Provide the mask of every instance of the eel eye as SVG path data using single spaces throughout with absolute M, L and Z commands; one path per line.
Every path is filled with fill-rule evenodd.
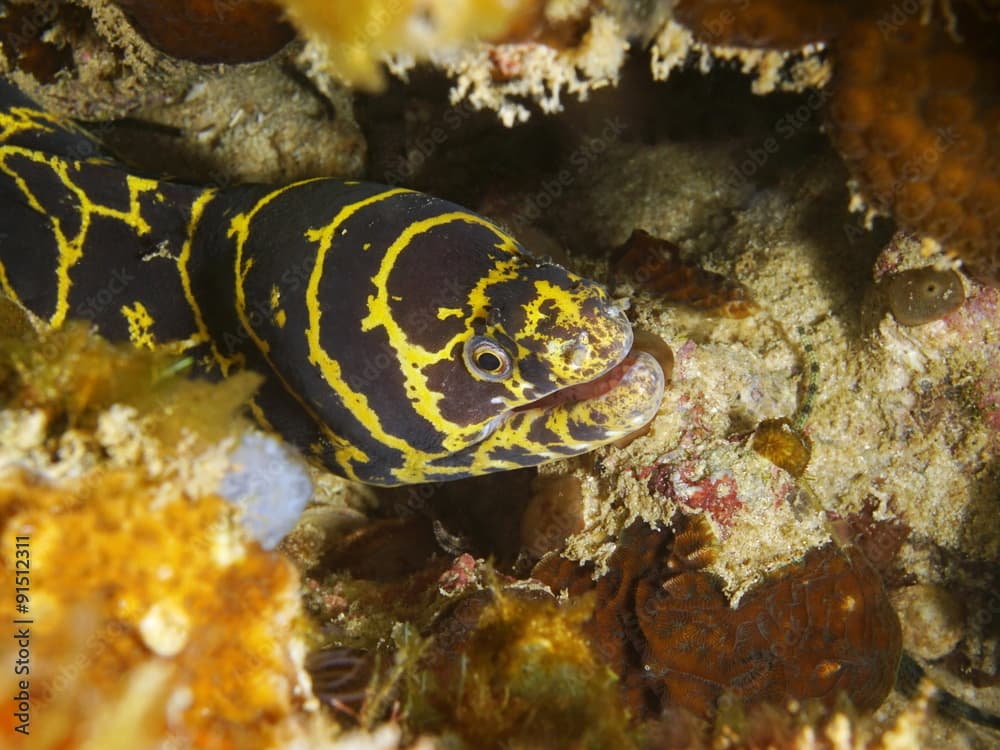
M 513 370 L 511 358 L 507 351 L 493 340 L 482 336 L 475 336 L 466 343 L 464 350 L 464 357 L 466 365 L 471 372 L 478 377 L 491 382 L 498 382 L 507 378 Z

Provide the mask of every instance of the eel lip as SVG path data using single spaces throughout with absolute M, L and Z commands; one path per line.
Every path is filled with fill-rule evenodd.
M 633 348 L 620 362 L 601 376 L 588 382 L 568 387 L 506 413 L 507 418 L 517 415 L 550 415 L 565 411 L 568 425 L 580 425 L 579 434 L 573 442 L 597 447 L 634 431 L 651 420 L 658 411 L 664 391 L 666 378 L 660 364 L 652 354 Z

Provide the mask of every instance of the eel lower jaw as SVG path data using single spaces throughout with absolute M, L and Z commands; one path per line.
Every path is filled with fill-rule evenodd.
M 660 364 L 653 355 L 633 348 L 622 360 L 603 375 L 588 382 L 565 388 L 536 401 L 512 410 L 501 417 L 497 426 L 504 420 L 516 418 L 542 422 L 558 434 L 559 429 L 566 430 L 564 449 L 555 451 L 564 455 L 583 452 L 616 440 L 635 431 L 650 421 L 657 414 L 663 395 L 666 378 Z

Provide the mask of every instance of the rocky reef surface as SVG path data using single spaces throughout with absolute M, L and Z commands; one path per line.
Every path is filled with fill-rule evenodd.
M 0 5 L 0 69 L 53 111 L 81 120 L 137 170 L 217 185 L 329 175 L 401 184 L 449 198 L 502 222 L 526 245 L 628 296 L 641 343 L 671 367 L 670 384 L 659 413 L 644 433 L 581 458 L 485 479 L 380 491 L 351 484 L 300 462 L 238 415 L 257 382 L 250 374 L 215 385 L 185 380 L 183 362 L 106 345 L 82 326 L 37 333 L 9 306 L 0 307 L 0 561 L 14 573 L 18 538 L 31 536 L 33 739 L 37 747 L 140 747 L 993 747 L 997 732 L 936 709 L 940 688 L 985 711 L 1000 712 L 997 577 L 1000 554 L 1000 324 L 996 211 L 1000 201 L 995 59 L 987 49 L 999 15 L 993 2 L 824 3 L 813 0 L 634 2 L 357 2 L 350 11 L 308 1 L 230 3 L 159 2 L 152 18 L 139 2 L 75 1 Z M 226 502 L 262 480 L 239 472 L 257 461 L 272 469 L 270 496 L 311 503 L 275 551 L 290 522 L 240 523 L 274 505 Z M 927 672 L 930 682 L 892 687 L 900 652 Z M 850 654 L 822 649 L 837 637 L 852 644 Z M 5 670 L 0 682 L 16 696 L 17 675 Z M 7 710 L 0 721 L 6 742 L 16 723 Z

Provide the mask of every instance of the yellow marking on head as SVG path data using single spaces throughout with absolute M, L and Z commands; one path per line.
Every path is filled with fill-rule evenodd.
M 516 242 L 483 217 L 463 211 L 454 211 L 412 222 L 386 250 L 378 271 L 372 279 L 377 294 L 368 296 L 369 313 L 362 321 L 362 330 L 367 331 L 379 327 L 383 328 L 400 362 L 415 363 L 415 367 L 402 368 L 405 389 L 415 412 L 446 434 L 444 445 L 447 453 L 467 447 L 481 431 L 482 425 L 456 425 L 443 419 L 438 404 L 445 396 L 430 389 L 423 367 L 451 358 L 456 343 L 468 339 L 473 333 L 471 318 L 463 329 L 436 350 L 429 350 L 410 341 L 405 330 L 393 317 L 387 287 L 389 277 L 401 254 L 416 236 L 453 222 L 463 222 L 483 226 L 497 234 L 497 247 L 506 252 L 490 272 L 480 279 L 470 293 L 469 302 L 473 314 L 486 309 L 488 300 L 486 289 L 497 282 L 515 277 L 521 270 L 521 257 L 516 248 Z M 515 394 L 526 385 L 518 379 L 516 361 L 513 374 L 505 386 Z M 415 464 L 435 456 L 425 455 L 412 458 Z
M 444 320 L 451 317 L 461 317 L 464 313 L 463 308 L 452 308 L 440 307 L 437 311 L 436 316 L 438 320 Z
M 582 315 L 586 302 L 595 298 L 595 286 L 581 285 L 574 289 L 540 280 L 535 282 L 534 294 L 523 306 L 526 321 L 521 333 L 526 337 L 536 338 L 546 342 L 547 364 L 556 383 L 580 382 L 597 376 L 607 368 L 608 362 L 599 355 L 621 336 L 620 324 L 613 318 L 587 318 Z M 575 337 L 568 339 L 553 339 L 545 335 L 545 331 L 553 327 L 578 332 Z
M 271 286 L 270 297 L 270 306 L 272 311 L 278 309 L 280 305 L 280 291 L 277 285 L 275 284 Z
M 281 309 L 275 311 L 273 315 L 273 320 L 276 326 L 283 329 L 286 324 L 287 320 L 287 315 L 285 310 Z
M 154 320 L 144 305 L 136 300 L 132 306 L 124 305 L 120 309 L 128 324 L 129 339 L 135 347 L 153 350 L 156 345 L 155 339 L 152 329 L 154 324 Z

